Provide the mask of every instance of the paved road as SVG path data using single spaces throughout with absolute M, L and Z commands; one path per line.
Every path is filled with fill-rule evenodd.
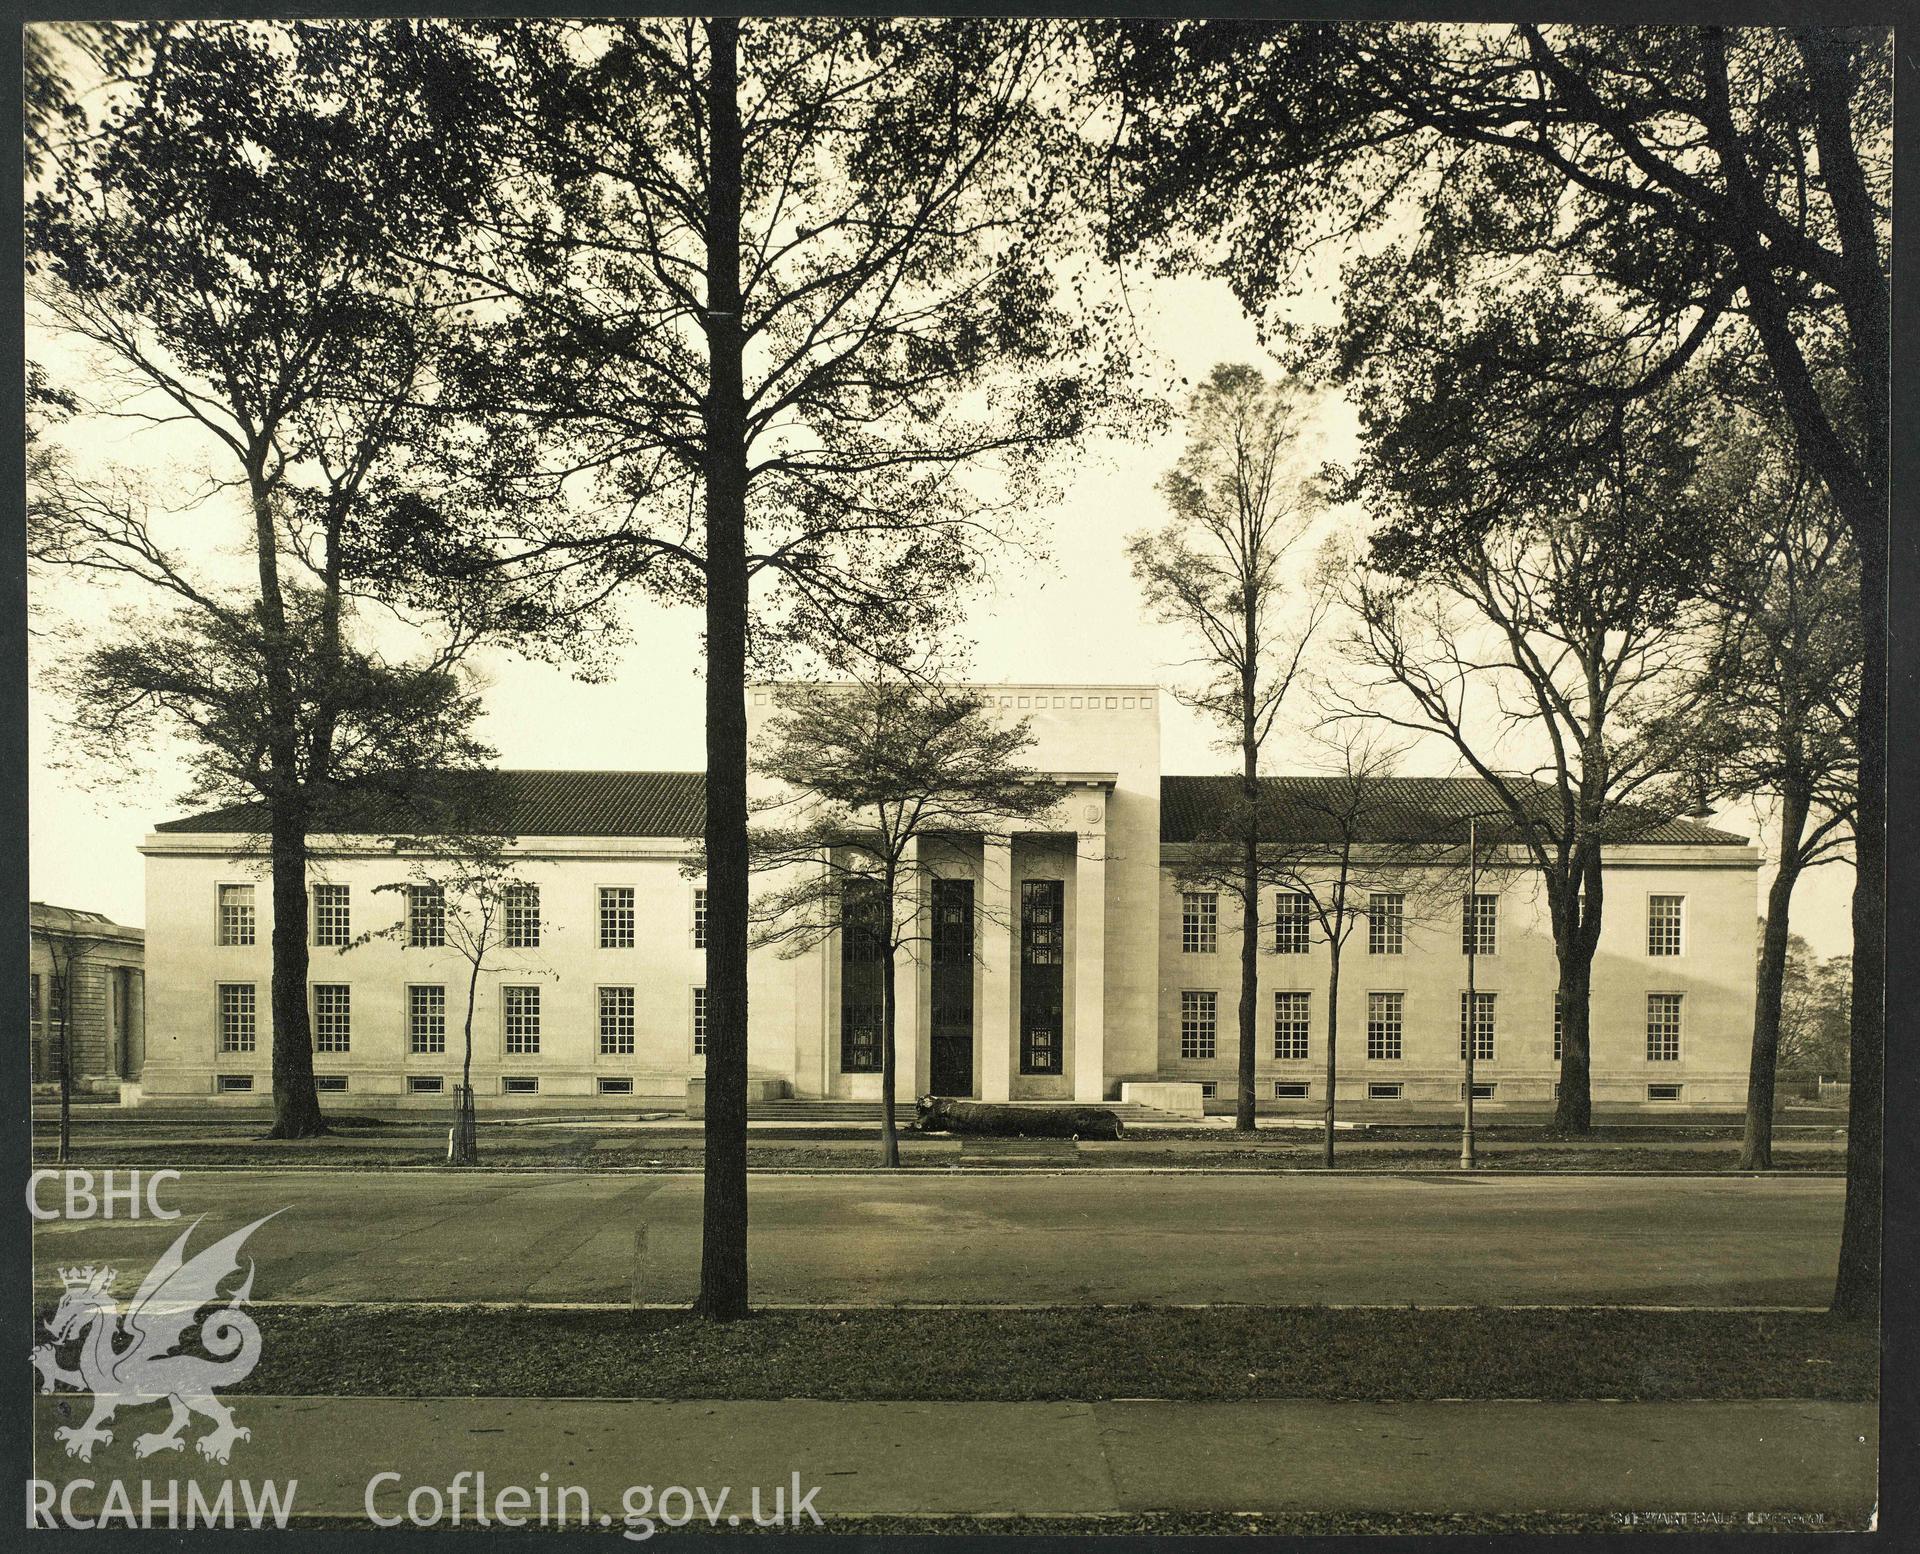
M 1837 1179 L 1765 1179 L 1065 1176 L 754 1177 L 751 1190 L 754 1295 L 763 1302 L 1119 1302 L 1823 1305 L 1830 1291 L 1844 1190 Z M 190 1173 L 162 1192 L 165 1205 L 208 1218 L 194 1245 L 276 1208 L 286 1210 L 255 1235 L 256 1300 L 688 1301 L 696 1289 L 701 1185 L 697 1177 L 523 1173 L 332 1173 L 263 1171 Z M 145 1270 L 186 1222 L 62 1220 L 36 1226 L 36 1289 L 57 1290 L 60 1264 L 114 1262 L 129 1282 Z

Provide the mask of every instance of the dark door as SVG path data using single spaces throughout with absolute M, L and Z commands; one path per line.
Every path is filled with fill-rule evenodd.
M 968 1098 L 974 1094 L 973 989 L 973 886 L 970 880 L 934 880 L 933 887 L 934 930 L 933 935 L 929 1089 L 936 1095 Z

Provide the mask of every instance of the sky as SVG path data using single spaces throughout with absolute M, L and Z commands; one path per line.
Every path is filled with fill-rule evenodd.
M 1052 560 L 1011 559 L 993 573 L 969 614 L 976 680 L 1181 684 L 1192 649 L 1177 628 L 1144 619 L 1124 551 L 1126 535 L 1165 520 L 1156 482 L 1179 454 L 1178 421 L 1151 441 L 1099 445 L 1074 464 L 1061 501 L 1034 517 Z M 703 696 L 698 615 L 635 599 L 626 612 L 631 641 L 604 683 L 584 684 L 561 669 L 495 650 L 479 660 L 486 710 L 478 733 L 506 768 L 699 769 L 703 763 Z M 157 821 L 176 816 L 185 779 L 177 748 L 143 753 L 137 777 L 107 785 L 96 770 L 61 765 L 60 705 L 42 690 L 37 672 L 29 703 L 31 893 L 34 899 L 102 911 L 120 923 L 145 924 L 141 841 Z M 1145 342 L 1177 396 L 1182 379 L 1196 383 L 1219 361 L 1272 366 L 1249 320 L 1223 283 L 1196 279 L 1143 281 L 1128 283 Z M 1849 952 L 1852 870 L 1841 864 L 1812 871 L 1797 888 L 1792 926 L 1820 957 Z M 1216 746 L 1216 731 L 1171 697 L 1161 697 L 1162 770 L 1169 774 L 1231 771 L 1236 759 Z M 144 464 L 164 479 L 185 479 L 208 462 L 176 429 L 117 430 L 84 451 Z M 1317 412 L 1318 454 L 1337 462 L 1353 450 L 1357 424 L 1350 406 L 1331 399 Z M 35 579 L 36 598 L 86 625 L 108 602 L 63 578 Z M 1278 730 L 1265 758 L 1268 772 L 1311 769 L 1317 760 L 1306 728 Z M 1450 748 L 1417 752 L 1407 769 L 1437 776 L 1458 770 Z M 1759 816 L 1736 808 L 1715 818 L 1727 829 L 1763 840 Z M 1756 916 L 1770 875 L 1764 868 L 1756 886 Z M 30 332 L 30 349 L 59 355 Z M 44 643 L 34 653 L 36 671 L 45 665 Z

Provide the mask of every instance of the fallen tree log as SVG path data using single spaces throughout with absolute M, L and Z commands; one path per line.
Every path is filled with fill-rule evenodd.
M 1100 1140 L 1120 1139 L 1124 1130 L 1120 1117 L 1105 1107 L 1065 1104 L 1054 1106 L 1014 1105 L 957 1100 L 936 1096 L 924 1096 L 917 1103 L 916 1127 L 918 1131 L 1001 1137 L 1064 1137 Z

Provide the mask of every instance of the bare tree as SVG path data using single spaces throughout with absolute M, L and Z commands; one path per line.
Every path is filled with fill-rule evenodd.
M 1780 1062 L 1791 903 L 1796 884 L 1807 869 L 1851 856 L 1859 790 L 1857 730 L 1863 651 L 1859 636 L 1858 575 L 1849 531 L 1819 479 L 1751 414 L 1730 410 L 1717 428 L 1707 472 L 1726 523 L 1718 562 L 1702 579 L 1713 612 L 1702 670 L 1667 732 L 1687 754 L 1699 792 L 1721 800 L 1766 799 L 1777 814 L 1776 866 L 1763 923 L 1741 1167 L 1770 1169 L 1776 1075 Z
M 1513 845 L 1523 848 L 1544 882 L 1558 960 L 1563 1032 L 1561 1080 L 1554 1127 L 1569 1134 L 1592 1128 L 1587 998 L 1604 905 L 1603 849 L 1641 835 L 1653 818 L 1646 807 L 1677 768 L 1680 754 L 1649 718 L 1690 664 L 1686 595 L 1644 555 L 1663 519 L 1646 511 L 1641 528 L 1615 511 L 1574 511 L 1468 541 L 1411 581 L 1355 572 L 1349 593 L 1357 624 L 1346 641 L 1351 659 L 1372 678 L 1332 694 L 1342 715 L 1376 719 L 1417 735 L 1445 739 L 1498 799 L 1511 823 Z
M 971 689 L 932 684 L 897 672 L 848 685 L 801 685 L 784 688 L 755 769 L 783 787 L 751 834 L 756 869 L 792 871 L 792 876 L 756 902 L 757 940 L 802 952 L 840 934 L 863 935 L 881 966 L 882 1163 L 899 1166 L 896 1121 L 896 967 L 901 955 L 917 955 L 939 926 L 929 922 L 930 883 L 941 879 L 940 845 L 949 839 L 987 834 L 1055 810 L 1066 790 L 1022 763 L 1031 742 L 1031 719 L 1004 724 L 989 700 Z
M 1460 908 L 1469 815 L 1493 812 L 1489 801 L 1477 795 L 1464 806 L 1441 804 L 1436 788 L 1397 781 L 1404 750 L 1382 738 L 1377 728 L 1350 724 L 1322 737 L 1331 758 L 1325 774 L 1261 779 L 1258 792 L 1260 843 L 1257 889 L 1274 892 L 1273 933 L 1255 953 L 1306 954 L 1317 940 L 1328 948 L 1328 975 L 1323 1030 L 1325 1075 L 1323 1164 L 1331 1169 L 1335 1161 L 1340 994 L 1344 952 L 1355 932 L 1364 928 L 1382 945 L 1398 948 L 1405 936 L 1451 921 Z M 1173 869 L 1182 887 L 1236 892 L 1244 888 L 1237 819 L 1223 814 L 1216 831 L 1180 848 Z M 1244 1035 L 1243 1069 L 1253 1041 Z
M 1201 684 L 1173 693 L 1227 730 L 1242 762 L 1236 822 L 1241 864 L 1232 894 L 1241 907 L 1242 943 L 1236 1123 L 1243 1131 L 1255 1128 L 1255 1045 L 1260 893 L 1260 757 L 1326 609 L 1326 588 L 1299 584 L 1287 564 L 1317 512 L 1297 471 L 1305 410 L 1301 393 L 1289 383 L 1270 384 L 1253 366 L 1220 364 L 1188 402 L 1186 447 L 1160 487 L 1173 518 L 1159 530 L 1137 533 L 1127 542 L 1131 566 L 1151 613 L 1198 638 L 1201 651 L 1186 667 L 1199 669 Z
M 404 946 L 449 950 L 467 967 L 461 1082 L 449 1155 L 450 1165 L 463 1166 L 477 1163 L 471 1076 L 474 1018 L 480 977 L 510 969 L 526 975 L 557 975 L 521 952 L 540 950 L 547 929 L 542 922 L 538 886 L 519 873 L 509 836 L 476 832 L 386 838 L 395 856 L 409 860 L 408 878 L 375 886 L 376 893 L 394 893 L 404 897 L 404 910 L 394 922 L 358 936 L 347 948 L 376 940 L 391 940 Z
M 483 521 L 449 537 L 412 532 L 407 543 L 428 572 L 510 563 L 537 577 L 584 572 L 593 588 L 638 587 L 660 600 L 700 607 L 705 619 L 709 1010 L 700 1313 L 716 1321 L 745 1316 L 749 874 L 745 684 L 750 658 L 768 672 L 795 651 L 842 662 L 944 623 L 981 546 L 1015 531 L 1052 456 L 1130 405 L 1123 353 L 1108 350 L 1099 308 L 1080 309 L 1054 264 L 1078 217 L 1065 176 L 1078 139 L 1041 84 L 1065 43 L 1047 24 L 1022 18 L 718 18 L 439 23 L 430 30 L 466 60 L 451 77 L 429 50 L 420 89 L 471 111 L 456 133 L 483 150 L 496 176 L 467 212 L 469 245 L 447 268 L 475 299 L 476 325 L 461 398 L 494 416 L 500 499 Z M 538 499 L 565 495 L 566 515 L 530 521 L 521 494 Z

